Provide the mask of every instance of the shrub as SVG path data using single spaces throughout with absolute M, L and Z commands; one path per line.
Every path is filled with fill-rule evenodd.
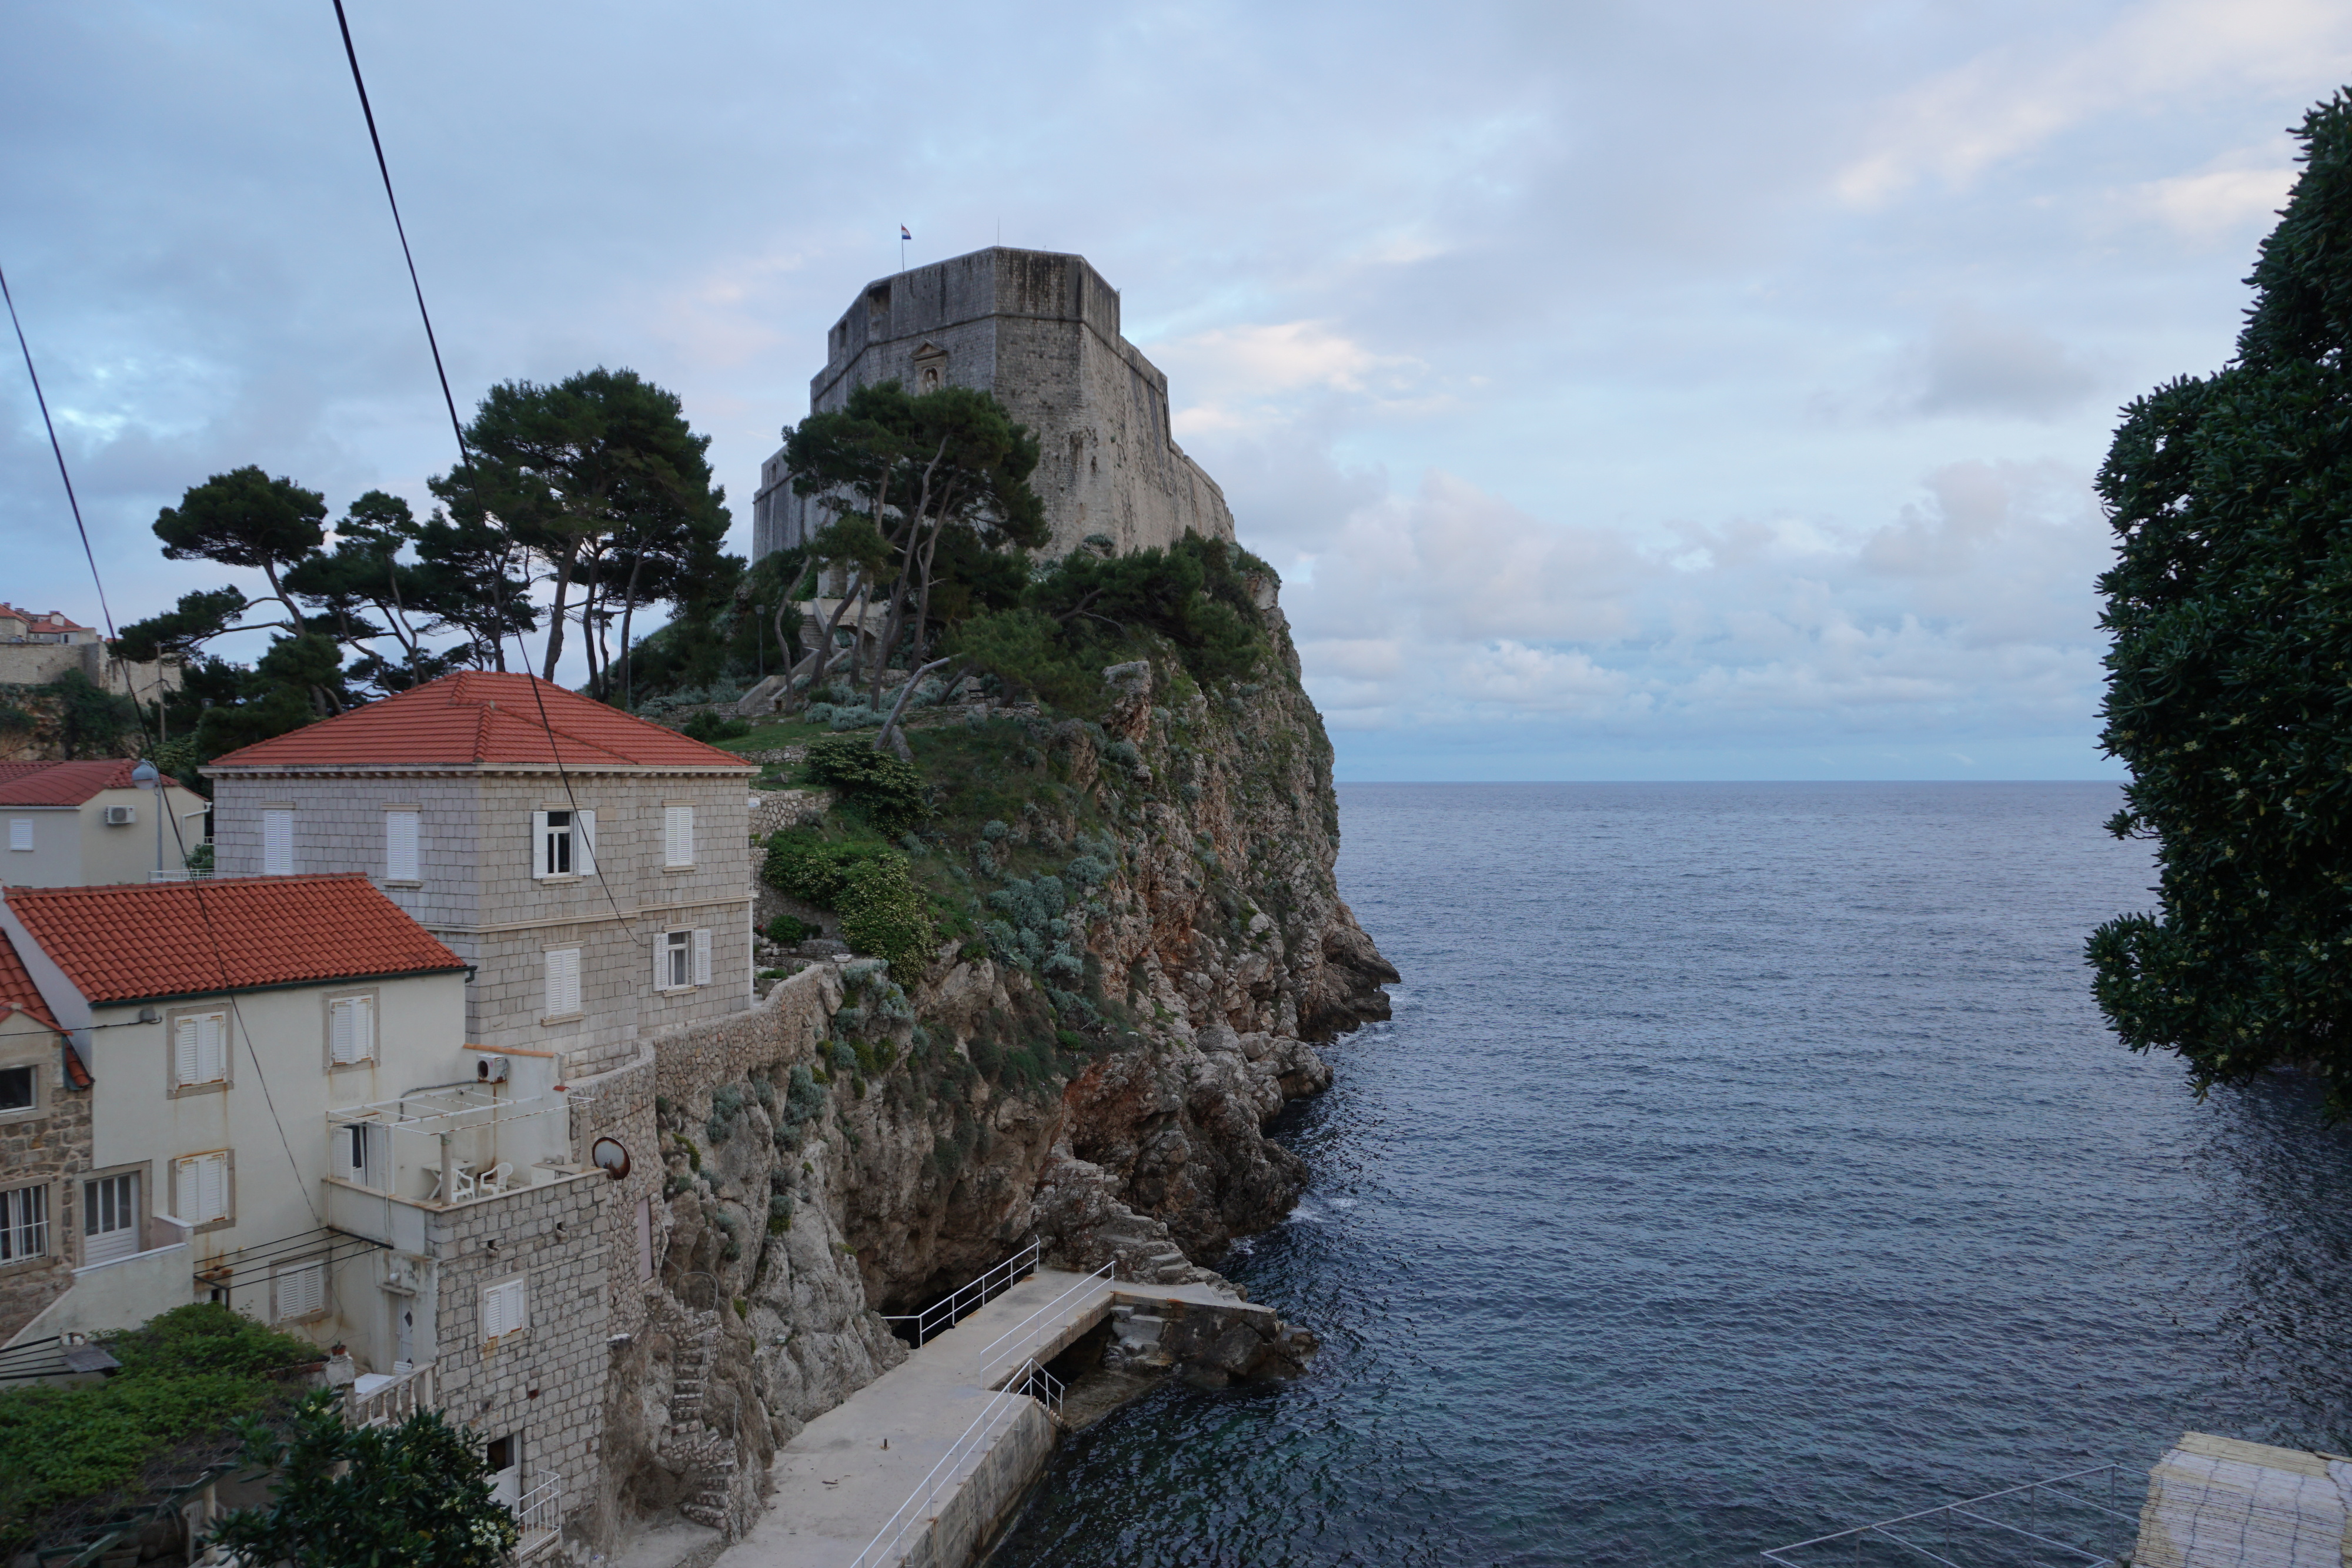
M 745 1095 L 740 1087 L 731 1083 L 722 1085 L 712 1093 L 712 1113 L 706 1123 L 706 1139 L 714 1147 L 723 1144 L 730 1138 L 743 1113 Z
M 742 738 L 751 734 L 752 727 L 746 719 L 723 716 L 706 708 L 695 714 L 680 727 L 682 733 L 690 738 L 709 743 Z
M 793 915 L 785 915 L 770 921 L 764 933 L 771 941 L 782 946 L 795 945 L 821 933 L 821 927 L 814 926 Z
M 840 800 L 860 811 L 874 826 L 893 836 L 910 830 L 929 814 L 920 774 L 910 765 L 876 750 L 861 740 L 840 736 L 812 742 L 805 759 L 810 779 L 834 789 Z
M 810 1065 L 797 1062 L 791 1069 L 787 1083 L 785 1117 L 788 1124 L 795 1126 L 805 1123 L 822 1113 L 826 1101 L 826 1092 L 815 1080 Z
M 895 855 L 885 855 L 849 868 L 844 874 L 845 886 L 835 905 L 840 911 L 842 937 L 855 948 L 888 960 L 896 973 L 912 978 L 923 974 L 936 937 L 924 896 L 912 881 L 904 860 Z
M 867 841 L 826 841 L 808 829 L 787 829 L 770 837 L 761 876 L 774 888 L 822 908 L 835 908 L 846 889 L 849 871 L 861 864 L 896 857 L 887 846 Z

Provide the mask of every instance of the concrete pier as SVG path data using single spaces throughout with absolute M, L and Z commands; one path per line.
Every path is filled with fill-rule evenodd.
M 768 1510 L 748 1535 L 717 1558 L 717 1568 L 850 1568 L 885 1530 L 908 1524 L 893 1543 L 866 1556 L 860 1568 L 961 1568 L 992 1536 L 1046 1461 L 1058 1432 L 1054 1418 L 1037 1400 L 996 1392 L 1034 1361 L 1042 1364 L 1070 1346 L 1120 1305 L 1207 1309 L 1229 1314 L 1273 1314 L 1203 1286 L 1144 1286 L 1042 1270 L 910 1354 L 908 1360 L 813 1422 L 778 1454 L 771 1469 Z M 928 1504 L 900 1514 L 902 1505 L 929 1490 Z M 932 1474 L 953 1449 L 954 1462 Z

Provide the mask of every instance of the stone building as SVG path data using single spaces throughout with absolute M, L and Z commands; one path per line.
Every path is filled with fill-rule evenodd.
M 0 1341 L 29 1348 L 133 1326 L 175 1306 L 208 1299 L 349 1356 L 337 1362 L 357 1421 L 437 1406 L 488 1444 L 497 1493 L 520 1515 L 528 1546 L 544 1548 L 583 1503 L 600 1495 L 600 1436 L 608 1383 L 607 1211 L 625 1201 L 606 1170 L 573 1157 L 571 1101 L 553 1051 L 485 1050 L 464 1041 L 467 966 L 358 875 L 260 878 L 8 892 L 0 915 Z
M 1045 554 L 1064 555 L 1092 535 L 1107 536 L 1119 551 L 1171 544 L 1188 532 L 1231 540 L 1234 520 L 1220 488 L 1171 436 L 1167 377 L 1120 334 L 1120 297 L 1081 256 L 992 247 L 870 282 L 829 332 L 826 363 L 810 382 L 810 412 L 838 411 L 855 388 L 895 379 L 914 393 L 952 384 L 992 392 L 1041 442 L 1041 461 L 1032 479 L 1053 534 Z M 763 463 L 753 505 L 753 559 L 799 544 L 827 519 L 822 505 L 791 491 L 781 449 Z
M 186 854 L 204 842 L 210 804 L 170 778 L 159 780 L 160 791 L 135 783 L 133 760 L 0 762 L 0 827 L 5 827 L 5 848 L 0 848 L 0 883 L 15 886 L 58 886 L 143 882 L 183 875 Z
M 70 1288 L 79 1246 L 73 1203 L 79 1178 L 90 1170 L 90 1078 L 10 944 L 0 938 L 0 1346 Z
M 360 873 L 474 967 L 466 1005 L 467 1038 L 482 1047 L 561 1052 L 569 1073 L 588 1074 L 633 1057 L 640 1035 L 739 1012 L 753 999 L 748 782 L 755 768 L 742 759 L 530 675 L 471 672 L 450 676 L 215 759 L 215 862 L 224 876 Z

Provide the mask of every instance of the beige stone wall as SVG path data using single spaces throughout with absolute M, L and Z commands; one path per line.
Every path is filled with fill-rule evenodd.
M 609 1183 L 601 1174 L 532 1187 L 437 1214 L 427 1231 L 434 1270 L 432 1332 L 439 1398 L 447 1416 L 486 1439 L 520 1434 L 523 1446 L 523 1487 L 526 1492 L 552 1472 L 563 1477 L 567 1516 L 600 1491 L 601 1439 L 609 1360 L 608 1254 L 614 1244 L 603 1198 Z M 529 1326 L 492 1344 L 480 1333 L 482 1288 L 520 1273 L 529 1276 Z
M 66 1085 L 58 1036 L 19 1013 L 0 1020 L 0 1066 L 34 1065 L 37 1070 L 39 1101 L 34 1112 L 0 1116 L 0 1189 L 41 1184 L 47 1186 L 50 1228 L 47 1255 L 29 1262 L 0 1266 L 0 1345 L 72 1285 L 72 1268 L 79 1260 L 78 1175 L 90 1170 L 90 1095 Z
M 263 810 L 278 805 L 295 808 L 294 872 L 364 873 L 477 970 L 467 990 L 467 1038 L 481 1045 L 562 1051 L 574 1073 L 601 1072 L 630 1060 L 640 1033 L 723 1017 L 751 1003 L 750 796 L 741 778 L 642 771 L 573 771 L 567 779 L 551 773 L 380 772 L 342 775 L 221 774 L 215 781 L 215 861 L 223 876 L 261 873 Z M 533 813 L 573 810 L 595 813 L 594 875 L 534 876 Z M 711 983 L 682 991 L 656 990 L 655 945 L 666 931 L 702 929 L 711 932 Z M 420 883 L 385 883 L 383 814 L 397 806 L 419 810 Z M 556 1018 L 546 1010 L 549 951 L 580 949 L 582 1005 L 577 1014 Z M 690 805 L 697 826 L 692 865 L 666 865 L 665 810 Z

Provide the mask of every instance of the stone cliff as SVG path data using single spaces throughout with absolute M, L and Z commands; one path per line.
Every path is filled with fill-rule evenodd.
M 660 1183 L 638 1331 L 614 1347 L 600 1528 L 668 1509 L 732 1535 L 759 1512 L 759 1480 L 779 1444 L 906 1354 L 878 1314 L 914 1312 L 1036 1239 L 1055 1263 L 1084 1269 L 1115 1260 L 1122 1279 L 1223 1283 L 1212 1270 L 1231 1239 L 1276 1223 L 1300 1196 L 1305 1170 L 1261 1130 L 1284 1103 L 1329 1082 L 1316 1044 L 1388 1012 L 1381 985 L 1397 977 L 1337 894 L 1330 753 L 1268 583 L 1257 599 L 1271 653 L 1255 682 L 1203 690 L 1170 657 L 1112 666 L 1098 720 L 1074 721 L 994 704 L 940 707 L 912 738 L 925 776 L 940 778 L 940 814 L 910 846 L 932 882 L 971 911 L 921 976 L 892 974 L 877 959 L 820 959 L 779 984 L 756 1011 L 667 1040 L 606 1079 L 608 1121 L 660 1151 Z M 1312 1347 L 1311 1336 L 1286 1330 L 1193 1370 L 1209 1380 L 1287 1375 Z

